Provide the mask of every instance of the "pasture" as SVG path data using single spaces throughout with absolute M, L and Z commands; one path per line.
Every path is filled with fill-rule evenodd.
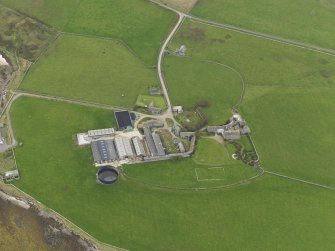
M 239 72 L 244 77 L 247 86 L 277 86 L 290 87 L 294 86 L 299 87 L 330 87 L 335 85 L 335 62 L 334 57 L 316 52 L 283 44 L 276 42 L 223 29 L 207 26 L 194 21 L 187 20 L 183 25 L 169 45 L 170 49 L 174 50 L 182 44 L 187 46 L 187 50 L 186 55 L 196 61 L 203 60 L 209 60 L 218 62 L 230 66 Z M 174 74 L 167 71 L 167 83 L 169 87 L 174 83 L 173 79 L 170 84 L 168 76 Z M 206 81 L 209 85 L 215 76 L 209 76 Z M 187 69 L 187 64 L 184 64 L 183 68 Z
M 335 113 L 334 97 L 335 99 L 335 89 L 331 88 L 269 88 L 251 87 L 247 90 L 246 99 L 242 107 L 242 111 L 250 123 L 253 133 L 256 145 L 260 153 L 262 162 L 265 169 L 294 177 L 302 178 L 314 182 L 332 186 L 335 186 L 335 171 L 332 163 L 335 163 L 335 157 L 331 150 L 335 147 L 335 133 L 332 126 L 335 122 L 334 117 L 329 115 Z M 260 95 L 258 89 L 263 89 L 263 93 Z
M 176 190 L 157 189 L 140 181 L 129 179 L 122 179 L 114 186 L 101 186 L 96 183 L 95 176 L 96 169 L 91 165 L 92 161 L 89 147 L 79 148 L 75 145 L 75 133 L 94 128 L 108 127 L 116 125 L 111 112 L 68 104 L 23 97 L 14 102 L 11 110 L 12 120 L 16 137 L 23 145 L 15 150 L 22 179 L 14 184 L 52 209 L 57 211 L 100 240 L 114 245 L 133 250 L 230 250 L 243 248 L 247 250 L 268 250 L 275 246 L 285 249 L 303 250 L 312 249 L 332 250 L 334 243 L 333 234 L 335 230 L 333 209 L 335 205 L 333 192 L 269 176 L 266 176 L 247 186 L 241 186 L 226 190 L 215 190 L 192 192 Z M 154 163 L 146 165 L 138 165 L 128 166 L 138 178 L 142 177 L 162 183 L 166 182 L 189 181 L 183 178 L 182 169 L 188 167 L 193 178 L 195 164 L 191 159 L 183 161 Z
M 146 91 L 149 86 L 158 84 L 154 70 L 149 69 L 144 66 L 140 60 L 135 57 L 118 41 L 98 39 L 72 35 L 62 35 L 46 52 L 44 56 L 31 68 L 20 87 L 21 90 L 41 93 L 74 99 L 131 108 L 135 105 L 137 97 L 141 91 Z
M 130 0 L 126 1 L 112 0 L 85 0 L 81 1 L 77 0 L 64 0 L 60 1 L 46 0 L 37 1 L 29 0 L 0 0 L 1 3 L 9 7 L 24 13 L 62 31 L 87 35 L 98 36 L 122 39 L 130 49 L 148 65 L 153 66 L 156 62 L 159 48 L 169 29 L 176 19 L 175 15 L 171 12 L 161 8 L 144 0 Z
M 333 31 L 335 4 L 334 0 L 297 0 L 293 1 L 261 0 L 254 1 L 236 0 L 199 0 L 193 9 L 192 14 L 206 19 L 228 24 L 274 35 L 307 43 L 321 46 L 327 48 L 335 49 L 334 40 L 335 42 L 335 35 Z
M 329 149 L 333 149 L 334 133 L 330 127 L 334 122 L 330 115 L 334 109 L 332 102 L 335 96 L 334 90 L 335 84 L 335 59 L 330 56 L 315 52 L 225 30 L 206 26 L 192 21 L 186 21 L 169 47 L 176 48 L 181 44 L 185 44 L 188 48 L 187 53 L 190 59 L 180 59 L 180 61 L 188 61 L 213 60 L 230 66 L 237 70 L 243 77 L 246 83 L 245 95 L 240 109 L 250 126 L 261 158 L 261 164 L 265 169 L 327 185 L 335 186 L 335 181 L 331 165 L 335 160 Z M 176 72 L 166 69 L 167 82 L 169 89 L 180 88 L 176 83 L 183 82 L 184 77 L 171 76 Z M 227 107 L 227 101 L 219 95 L 212 95 L 211 103 L 223 107 Z M 186 64 L 178 64 L 178 69 L 182 72 L 196 78 L 196 74 L 186 70 L 190 67 Z M 217 76 L 210 75 L 201 83 L 209 89 Z M 189 97 L 197 97 L 199 93 L 198 88 L 188 88 Z M 214 85 L 217 93 L 224 93 L 224 86 Z M 167 57 L 167 64 L 171 58 Z
M 171 100 L 174 105 L 181 105 L 188 109 L 190 109 L 196 105 L 199 101 L 206 101 L 209 103 L 209 107 L 203 109 L 208 116 L 209 123 L 212 124 L 224 123 L 230 116 L 232 108 L 238 104 L 242 91 L 243 80 L 238 72 L 226 65 L 222 64 L 222 65 L 190 58 L 186 58 L 174 56 L 167 56 L 164 61 L 164 70 Z M 216 101 L 220 99 L 220 103 Z

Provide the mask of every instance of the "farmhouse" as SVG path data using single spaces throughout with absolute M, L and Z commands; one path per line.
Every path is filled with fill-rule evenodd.
M 239 140 L 243 134 L 244 135 L 251 133 L 251 131 L 246 122 L 243 118 L 242 120 L 241 114 L 235 113 L 230 119 L 229 123 L 225 125 L 217 126 L 208 126 L 207 129 L 208 132 L 219 134 L 226 140 Z
M 132 120 L 130 115 L 129 111 L 119 111 L 114 113 L 115 115 L 116 120 L 118 127 L 118 129 L 122 131 L 127 130 L 132 130 L 133 128 Z

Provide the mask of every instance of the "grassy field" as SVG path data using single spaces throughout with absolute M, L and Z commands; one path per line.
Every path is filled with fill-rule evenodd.
M 224 123 L 231 114 L 231 110 L 239 101 L 242 90 L 242 80 L 238 73 L 236 72 L 227 65 L 220 65 L 189 58 L 185 58 L 173 56 L 167 56 L 164 61 L 164 70 L 168 85 L 171 100 L 174 105 L 181 105 L 187 108 L 190 108 L 200 101 L 204 100 L 209 102 L 210 106 L 203 110 L 208 114 L 208 118 L 211 124 L 220 123 Z M 219 100 L 222 102 L 215 102 Z
M 210 138 L 203 138 L 197 142 L 197 144 L 195 152 L 194 159 L 197 163 L 210 166 L 223 165 L 236 164 L 236 161 L 232 159 L 230 155 L 226 146 Z
M 156 96 L 150 95 L 140 94 L 138 97 L 136 102 L 136 106 L 141 107 L 150 107 L 148 106 L 152 103 L 154 107 L 159 107 L 157 108 L 165 109 L 166 107 L 166 105 L 164 97 L 161 95 L 154 95 Z
M 169 46 L 173 50 L 184 43 L 188 48 L 186 54 L 196 60 L 211 60 L 220 62 L 236 69 L 245 79 L 247 85 L 263 85 L 285 86 L 290 87 L 295 86 L 314 87 L 312 86 L 329 87 L 335 85 L 335 62 L 334 57 L 300 48 L 294 47 L 263 39 L 222 29 L 206 26 L 193 21 L 186 21 Z M 187 63 L 179 67 L 187 69 Z M 206 83 L 210 82 L 213 77 L 206 79 Z M 167 76 L 172 75 L 172 73 L 167 72 Z M 200 78 L 202 74 L 195 76 Z M 169 78 L 168 80 L 169 89 L 172 82 L 169 86 Z
M 215 250 L 269 250 L 275 246 L 282 250 L 332 250 L 334 245 L 333 233 L 335 230 L 333 209 L 335 205 L 333 192 L 287 181 L 273 177 L 266 176 L 254 183 L 227 190 L 215 190 L 204 192 L 185 192 L 173 190 L 155 189 L 141 185 L 128 179 L 122 179 L 115 186 L 99 186 L 94 179 L 96 170 L 92 165 L 90 148 L 77 148 L 74 138 L 76 132 L 96 128 L 116 125 L 111 112 L 61 103 L 22 97 L 14 103 L 11 114 L 16 137 L 24 145 L 16 149 L 17 161 L 23 178 L 16 185 L 49 207 L 54 209 L 102 241 L 133 250 Z M 168 180 L 173 180 L 156 170 L 165 166 L 174 170 L 171 175 L 178 178 L 177 167 L 183 168 L 194 167 L 194 162 L 190 159 L 172 164 L 168 162 L 156 163 L 145 165 L 131 166 L 143 177 L 164 177 Z
M 261 158 L 261 162 L 265 169 L 327 185 L 335 186 L 335 180 L 331 166 L 335 159 L 329 150 L 334 147 L 334 133 L 330 127 L 334 122 L 331 115 L 335 109 L 332 101 L 335 96 L 334 90 L 335 84 L 335 61 L 333 57 L 314 52 L 269 41 L 225 30 L 205 26 L 188 20 L 184 25 L 171 43 L 169 48 L 175 48 L 181 44 L 186 44 L 188 48 L 187 54 L 196 62 L 202 59 L 213 60 L 232 66 L 239 71 L 246 81 L 246 93 L 241 110 L 252 130 L 254 139 Z M 166 73 L 169 87 L 183 80 L 185 76 L 170 77 L 174 73 L 171 71 Z M 228 106 L 224 98 L 213 96 L 211 102 L 223 107 Z M 189 97 L 196 97 L 199 93 L 197 89 L 188 89 Z M 181 73 L 184 69 L 188 69 L 187 63 L 178 65 Z M 204 82 L 210 88 L 211 79 L 216 77 L 209 76 Z M 216 87 L 217 93 L 224 93 L 224 88 Z M 189 73 L 192 77 L 197 78 L 196 74 Z M 165 60 L 169 61 L 169 57 Z
M 19 89 L 53 95 L 62 96 L 67 98 L 83 100 L 132 108 L 133 107 L 140 92 L 145 90 L 150 86 L 158 84 L 154 70 L 148 69 L 121 44 L 115 41 L 89 38 L 69 35 L 62 35 L 48 50 L 45 54 L 31 69 Z
M 173 13 L 156 6 L 144 0 L 130 0 L 126 1 L 112 0 L 85 0 L 81 1 L 77 0 L 64 0 L 60 1 L 46 0 L 37 1 L 29 0 L 0 0 L 0 3 L 4 4 L 9 7 L 15 9 L 40 20 L 62 31 L 116 38 L 122 39 L 147 65 L 155 65 L 161 41 L 163 41 L 170 27 L 176 19 Z
M 265 168 L 269 170 L 285 174 L 290 176 L 303 178 L 312 181 L 328 185 L 335 186 L 335 172 L 333 165 L 335 157 L 331 150 L 335 147 L 335 134 L 332 126 L 335 122 L 334 117 L 329 115 L 335 113 L 334 97 L 335 99 L 335 89 L 329 88 L 263 88 L 263 94 L 259 94 L 258 87 L 250 87 L 247 92 L 247 98 L 242 107 L 243 112 L 249 120 L 252 128 L 257 147 L 261 155 L 262 162 Z
M 335 49 L 334 45 L 335 37 L 333 25 L 334 20 L 335 2 L 332 0 L 322 0 L 318 1 L 312 0 L 279 1 L 273 0 L 270 1 L 266 0 L 248 1 L 242 0 L 228 0 L 224 1 L 220 0 L 199 0 L 192 12 L 195 15 L 207 19 L 230 24 L 237 26 L 280 36 L 329 48 Z

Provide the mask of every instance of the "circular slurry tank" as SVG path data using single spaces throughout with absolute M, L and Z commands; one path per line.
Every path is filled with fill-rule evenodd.
M 104 166 L 100 168 L 96 175 L 97 179 L 98 182 L 103 184 L 107 184 L 107 185 L 115 183 L 118 180 L 119 174 L 118 170 L 115 167 L 111 166 Z

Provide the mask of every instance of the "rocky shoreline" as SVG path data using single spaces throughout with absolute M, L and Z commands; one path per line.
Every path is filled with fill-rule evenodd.
M 95 251 L 99 249 L 90 241 L 69 229 L 64 222 L 51 212 L 51 213 L 44 210 L 38 205 L 29 199 L 23 196 L 13 195 L 5 185 L 1 185 L 0 190 L 0 233 L 2 237 L 0 241 L 0 250 L 20 250 L 24 247 L 24 250 L 66 250 Z

